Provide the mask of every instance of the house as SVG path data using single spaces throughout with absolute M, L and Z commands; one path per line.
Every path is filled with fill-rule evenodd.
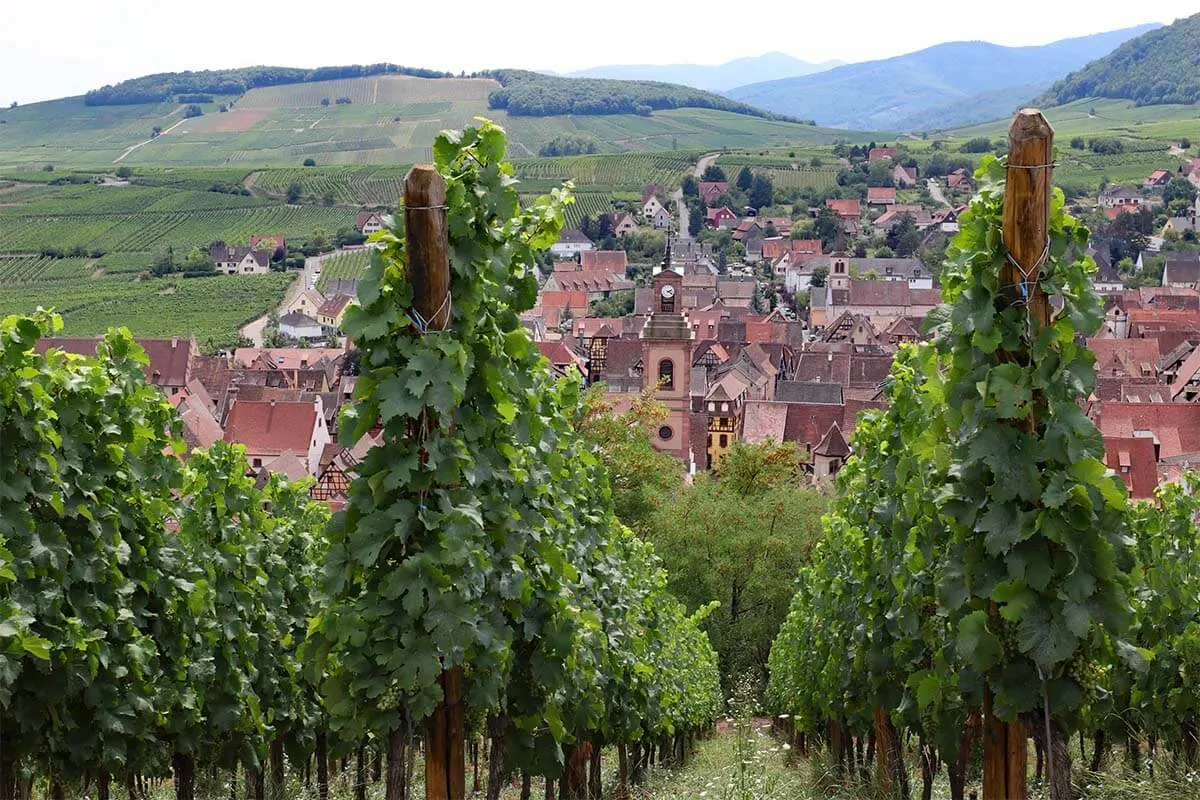
M 738 278 L 719 278 L 717 284 L 717 295 L 728 308 L 749 308 L 757 291 L 757 283 L 754 279 Z
M 1200 159 L 1193 159 L 1178 168 L 1178 176 L 1185 178 L 1200 190 Z
M 1172 177 L 1170 172 L 1166 170 L 1156 170 L 1144 181 L 1143 186 L 1144 191 L 1162 187 L 1169 183 Z
M 270 255 L 271 260 L 278 261 L 284 257 L 287 249 L 286 240 L 283 235 L 275 234 L 277 235 L 253 235 L 250 239 L 250 248 L 257 250 L 266 250 Z
M 383 212 L 375 211 L 365 211 L 358 213 L 356 221 L 356 228 L 364 235 L 369 236 L 384 228 Z
M 790 233 L 792 225 L 792 220 L 788 217 L 757 216 L 757 220 L 759 224 L 763 229 L 765 235 L 769 236 L 773 235 L 787 237 Z M 774 234 L 770 233 L 773 229 Z
M 946 184 L 948 188 L 969 191 L 972 187 L 970 176 L 968 176 L 965 169 L 960 168 L 955 170 L 946 176 Z
M 542 292 L 566 292 L 583 293 L 591 300 L 599 300 L 610 296 L 611 292 L 634 289 L 634 283 L 626 277 L 627 255 L 624 250 L 606 251 L 589 250 L 578 254 L 579 262 L 568 261 L 556 264 L 553 272 L 542 286 Z
M 1138 207 L 1146 202 L 1145 197 L 1136 189 L 1128 187 L 1114 186 L 1103 190 L 1099 196 L 1099 207 L 1106 209 L 1122 207 L 1131 207 L 1136 211 Z
M 755 218 L 748 218 L 740 221 L 734 229 L 732 235 L 733 240 L 741 243 L 749 249 L 748 245 L 749 241 L 761 239 L 765 234 L 762 227 Z
M 918 178 L 918 170 L 916 166 L 908 167 L 899 164 L 894 167 L 892 175 L 893 181 L 898 188 L 912 188 L 916 186 Z
M 872 163 L 878 161 L 885 159 L 895 159 L 899 152 L 897 148 L 884 146 L 871 148 L 868 153 L 868 162 Z
M 716 208 L 708 208 L 706 211 L 706 222 L 707 226 L 714 229 L 722 227 L 727 227 L 735 223 L 737 219 L 736 214 L 728 208 L 722 207 Z
M 835 421 L 827 431 L 823 438 L 812 451 L 812 466 L 814 479 L 820 481 L 834 478 L 851 453 L 850 448 L 837 423 Z
M 217 271 L 227 274 L 264 274 L 268 272 L 270 267 L 270 253 L 262 250 L 256 250 L 250 247 L 231 247 L 219 242 L 210 247 L 210 255 L 215 265 Z
M 328 329 L 340 330 L 346 309 L 354 302 L 352 297 L 345 295 L 334 295 L 326 300 L 317 311 L 317 322 Z
M 860 201 L 856 199 L 832 199 L 827 199 L 825 203 L 827 207 L 832 209 L 842 220 L 858 222 L 861 218 L 861 208 Z
M 646 216 L 647 221 L 656 229 L 663 230 L 670 226 L 672 219 L 671 213 L 666 207 L 660 206 L 651 214 Z M 647 205 L 650 205 L 648 201 Z
M 652 221 L 659 212 L 666 209 L 664 205 L 656 196 L 652 195 L 642 204 L 642 217 L 648 221 Z
M 551 254 L 557 259 L 569 259 L 580 253 L 594 249 L 594 243 L 577 228 L 563 230 L 558 241 L 550 247 Z
M 729 191 L 729 185 L 727 181 L 701 181 L 699 184 L 699 196 L 706 206 L 712 206 L 716 204 L 719 197 Z
M 321 400 L 318 395 L 312 402 L 278 402 L 273 400 L 264 402 L 236 400 L 228 412 L 225 422 L 224 441 L 244 445 L 251 468 L 256 469 L 290 451 L 304 462 L 310 475 L 317 475 L 321 453 L 331 439 L 325 420 Z
M 314 288 L 309 288 L 301 291 L 284 307 L 284 314 L 296 313 L 315 318 L 317 311 L 325 301 L 323 294 Z
M 868 187 L 867 192 L 867 205 L 885 206 L 894 205 L 896 202 L 896 189 L 888 187 Z
M 593 250 L 579 254 L 579 270 L 587 272 L 597 270 L 618 275 L 624 277 L 628 266 L 628 258 L 625 250 Z
M 158 387 L 169 397 L 175 396 L 184 391 L 192 379 L 195 360 L 199 357 L 199 348 L 193 336 L 189 339 L 172 338 L 168 339 L 136 339 L 137 344 L 144 350 L 149 361 L 144 370 L 146 382 Z M 44 354 L 50 347 L 74 354 L 95 357 L 100 338 L 71 338 L 48 337 L 37 340 L 35 347 L 39 354 Z
M 551 342 L 543 341 L 538 343 L 539 351 L 549 362 L 552 369 L 556 374 L 565 375 L 571 370 L 575 370 L 581 378 L 587 376 L 587 363 L 583 357 L 576 353 L 573 349 L 562 342 Z
M 1167 252 L 1165 256 L 1164 269 L 1162 283 L 1164 287 L 1195 288 L 1200 281 L 1200 253 L 1190 252 Z
M 206 393 L 183 397 L 177 408 L 183 427 L 182 437 L 189 452 L 196 449 L 206 449 L 223 439 L 224 432 L 214 415 Z
M 613 224 L 613 235 L 620 239 L 637 230 L 638 226 L 634 214 L 627 212 L 616 215 Z
M 1092 277 L 1092 284 L 1097 292 L 1116 291 L 1123 289 L 1124 283 L 1113 263 L 1107 248 L 1095 249 L 1089 247 L 1089 254 L 1094 260 L 1097 266 L 1097 271 Z
M 935 224 L 935 217 L 921 205 L 905 204 L 897 204 L 889 207 L 874 221 L 873 226 L 876 232 L 882 234 L 886 233 L 895 225 L 900 222 L 901 217 L 908 216 L 913 220 L 915 227 L 919 230 L 924 230 Z
M 1167 222 L 1164 227 L 1164 233 L 1169 230 L 1181 236 L 1189 232 L 1194 233 L 1200 232 L 1200 224 L 1198 224 L 1198 218 L 1194 216 L 1172 217 Z
M 325 330 L 317 320 L 307 315 L 295 312 L 291 312 L 279 317 L 279 331 L 286 337 L 297 340 L 319 339 L 325 337 Z

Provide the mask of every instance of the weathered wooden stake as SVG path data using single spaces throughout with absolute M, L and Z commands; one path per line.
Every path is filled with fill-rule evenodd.
M 432 165 L 416 165 L 406 175 L 404 188 L 405 220 L 409 278 L 414 294 L 413 306 L 428 331 L 442 330 L 448 326 L 451 316 L 450 277 L 446 192 L 444 180 Z M 465 728 L 461 668 L 456 667 L 445 671 L 439 679 L 445 697 L 428 722 L 426 730 L 426 799 L 431 800 L 462 800 L 465 796 Z M 389 795 L 388 800 L 400 800 Z
M 1009 257 L 1000 273 L 1001 294 L 1008 303 L 1025 305 L 1034 328 L 1048 326 L 1050 319 L 1049 298 L 1037 283 L 1048 246 L 1050 194 L 1052 178 L 1053 130 L 1041 112 L 1035 109 L 1022 109 L 1015 117 L 1009 131 L 1009 154 L 1003 214 L 1003 242 Z M 1024 724 L 1019 720 L 1007 724 L 995 717 L 992 707 L 991 687 L 986 690 L 983 725 L 984 739 L 983 800 L 1024 800 L 1027 796 L 1027 735 Z M 1038 422 L 1032 412 L 1024 422 L 1031 433 Z M 1030 353 L 1012 354 L 1022 360 L 1028 360 Z

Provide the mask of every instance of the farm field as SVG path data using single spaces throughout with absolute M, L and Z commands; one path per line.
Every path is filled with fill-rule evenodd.
M 320 166 L 402 164 L 429 159 L 429 143 L 439 130 L 462 126 L 483 115 L 507 128 L 513 157 L 535 157 L 544 144 L 563 135 L 581 135 L 594 139 L 602 153 L 830 144 L 840 138 L 867 139 L 863 135 L 706 109 L 673 109 L 645 115 L 522 117 L 487 108 L 487 95 L 496 84 L 484 79 L 423 79 L 394 76 L 373 77 L 254 89 L 235 101 L 232 110 L 222 113 L 217 108 L 233 98 L 218 97 L 203 106 L 204 116 L 185 119 L 181 104 L 166 103 L 134 106 L 85 106 L 79 97 L 0 110 L 0 169 L 35 171 L 50 163 L 57 168 L 110 168 L 115 161 L 128 165 L 244 167 L 246 172 L 268 166 L 297 165 L 311 156 Z M 350 104 L 336 104 L 338 97 L 350 98 Z M 164 132 L 151 140 L 155 126 Z
M 323 261 L 321 269 L 321 275 L 317 285 L 319 291 L 324 292 L 330 279 L 347 279 L 356 280 L 361 279 L 366 272 L 370 262 L 371 248 L 338 254 Z
M 136 336 L 195 336 L 205 350 L 231 346 L 236 340 L 240 326 L 273 308 L 282 300 L 287 286 L 297 277 L 292 273 L 272 273 L 258 276 L 227 276 L 199 279 L 131 279 L 127 277 L 108 277 L 67 281 L 45 281 L 16 285 L 0 285 L 0 315 L 31 312 L 39 307 L 52 308 L 62 315 L 64 322 L 63 336 L 84 336 L 101 334 L 111 326 L 127 326 Z
M 215 208 L 191 210 L 85 213 L 73 212 L 67 207 L 57 211 L 43 206 L 34 213 L 26 213 L 24 208 L 0 209 L 0 253 L 21 253 L 40 252 L 48 248 L 67 250 L 77 247 L 87 250 L 99 249 L 108 252 L 142 252 L 169 247 L 186 251 L 194 246 L 205 246 L 215 240 L 244 244 L 254 234 L 281 234 L 289 239 L 303 240 L 319 228 L 331 233 L 354 223 L 353 213 L 346 209 L 309 206 L 258 205 L 245 208 Z

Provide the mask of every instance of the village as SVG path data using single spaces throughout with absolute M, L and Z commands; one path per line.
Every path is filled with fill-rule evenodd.
M 651 185 L 639 212 L 614 214 L 607 230 L 618 239 L 644 229 L 668 233 L 665 256 L 649 270 L 636 269 L 625 249 L 602 250 L 578 229 L 567 229 L 551 249 L 536 305 L 522 320 L 554 373 L 575 372 L 586 385 L 603 384 L 607 400 L 618 413 L 647 391 L 668 410 L 665 418 L 650 435 L 653 446 L 678 458 L 688 474 L 713 470 L 736 443 L 794 443 L 805 458 L 805 473 L 814 484 L 828 485 L 852 452 L 850 442 L 860 411 L 884 407 L 882 388 L 899 345 L 924 339 L 924 319 L 942 300 L 935 273 L 916 256 L 867 256 L 864 243 L 907 221 L 924 237 L 954 235 L 966 204 L 899 204 L 895 187 L 867 187 L 863 199 L 829 199 L 806 220 L 736 213 L 729 207 L 726 181 L 697 181 L 708 232 L 729 231 L 745 259 L 719 267 L 712 247 L 687 233 L 687 206 Z M 179 411 L 188 448 L 206 448 L 221 440 L 244 445 L 252 468 L 263 483 L 273 473 L 316 479 L 311 495 L 337 509 L 343 506 L 356 464 L 373 444 L 370 433 L 357 443 L 337 440 L 337 412 L 353 397 L 358 355 L 340 330 L 346 311 L 357 302 L 357 279 L 333 278 L 316 288 L 324 255 L 310 257 L 299 280 L 269 324 L 266 340 L 204 356 L 195 339 L 139 339 L 150 360 L 146 375 Z M 1086 343 L 1096 357 L 1097 386 L 1085 409 L 1104 436 L 1108 465 L 1121 475 L 1133 497 L 1144 498 L 1200 461 L 1200 250 L 1163 250 L 1168 242 L 1194 243 L 1200 200 L 1147 239 L 1145 255 L 1163 257 L 1161 285 L 1127 288 L 1107 250 L 1090 250 L 1099 268 L 1092 281 L 1105 300 L 1106 326 Z M 1176 177 L 1200 187 L 1200 161 L 1190 161 L 1175 174 L 1157 170 L 1139 187 L 1108 187 L 1097 198 L 1094 211 L 1112 219 L 1162 208 L 1162 188 Z M 281 236 L 261 235 L 242 246 L 212 245 L 209 256 L 223 274 L 263 273 L 286 243 Z M 967 199 L 974 186 L 961 168 L 927 184 L 931 195 Z M 828 253 L 820 237 L 795 238 L 820 216 L 836 215 L 838 226 Z M 94 353 L 96 339 L 47 339 L 38 346 Z M 588 311 L 623 295 L 633 297 L 630 314 L 599 316 Z M 921 181 L 914 167 L 895 164 L 891 175 L 902 192 Z M 367 237 L 385 227 L 381 211 L 358 215 L 357 230 Z M 866 158 L 891 164 L 895 149 L 873 148 Z
M 719 201 L 728 191 L 728 182 L 699 182 L 708 228 L 728 229 L 745 250 L 745 263 L 718 272 L 704 246 L 684 235 L 671 237 L 665 258 L 646 285 L 631 287 L 625 251 L 599 251 L 578 231 L 567 231 L 555 249 L 555 264 L 526 323 L 555 371 L 577 370 L 588 384 L 603 383 L 614 409 L 626 408 L 637 394 L 651 390 L 670 413 L 651 438 L 655 446 L 678 457 L 690 472 L 713 469 L 736 442 L 794 442 L 807 457 L 806 469 L 813 482 L 827 482 L 851 454 L 850 439 L 861 410 L 883 407 L 882 388 L 898 346 L 924 338 L 924 319 L 942 300 L 934 272 L 915 257 L 867 257 L 863 243 L 874 234 L 885 234 L 906 215 L 923 236 L 954 234 L 965 205 L 898 204 L 896 187 L 866 188 L 864 199 L 829 199 L 809 216 L 832 210 L 841 224 L 828 253 L 820 239 L 790 236 L 804 221 L 739 214 Z M 1145 238 L 1145 256 L 1163 258 L 1161 285 L 1127 288 L 1107 247 L 1089 251 L 1098 267 L 1092 282 L 1106 304 L 1106 328 L 1086 343 L 1095 355 L 1099 379 L 1086 410 L 1104 436 L 1108 465 L 1121 475 L 1133 497 L 1146 498 L 1200 459 L 1200 251 L 1164 249 L 1168 242 L 1194 243 L 1200 198 L 1183 213 L 1169 217 L 1161 230 Z M 1200 188 L 1200 160 L 1192 160 L 1173 172 L 1157 170 L 1139 187 L 1108 187 L 1096 198 L 1094 211 L 1112 220 L 1163 209 L 1162 189 L 1176 178 Z M 972 179 L 959 168 L 929 185 L 935 196 L 970 196 Z M 618 317 L 587 316 L 595 302 L 633 291 L 633 313 Z M 661 229 L 672 225 L 665 205 L 650 194 L 640 215 L 642 224 Z M 892 172 L 895 186 L 910 189 L 920 180 L 914 168 L 896 163 Z M 898 153 L 892 148 L 872 148 L 867 161 L 889 163 Z M 616 236 L 637 228 L 632 214 L 617 219 Z M 807 308 L 787 302 L 806 294 Z

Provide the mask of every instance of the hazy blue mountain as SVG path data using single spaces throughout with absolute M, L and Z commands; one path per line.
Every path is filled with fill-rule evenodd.
M 845 62 L 831 61 L 817 64 L 804 61 L 780 52 L 771 52 L 759 56 L 740 58 L 718 65 L 676 64 L 672 65 L 605 65 L 568 73 L 569 77 L 603 78 L 633 80 L 653 80 L 685 85 L 710 91 L 723 91 L 748 84 L 784 78 L 814 74 L 840 65 Z
M 915 114 L 899 119 L 891 128 L 908 131 L 930 131 L 965 126 L 989 121 L 1012 114 L 1015 110 L 1030 104 L 1030 99 L 1049 88 L 1051 81 L 1005 87 L 980 93 L 922 110 Z
M 726 92 L 731 98 L 778 113 L 815 120 L 820 125 L 866 130 L 900 129 L 900 122 L 914 118 L 920 113 L 979 95 L 1010 87 L 1051 82 L 1112 51 L 1126 41 L 1161 26 L 1155 23 L 1116 31 L 1063 40 L 1046 45 L 1014 48 L 983 42 L 950 42 L 888 59 L 846 65 L 813 75 L 768 81 L 742 86 Z

